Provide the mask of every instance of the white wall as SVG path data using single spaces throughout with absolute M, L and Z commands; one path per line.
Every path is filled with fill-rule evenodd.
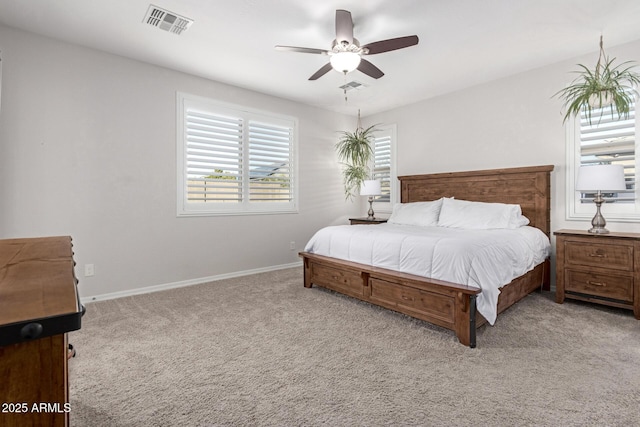
M 3 63 L 2 100 L 0 121 L 0 238 L 69 235 L 73 236 L 81 296 L 87 297 L 289 264 L 298 262 L 297 253 L 318 228 L 333 223 L 346 223 L 346 217 L 360 213 L 360 204 L 345 203 L 334 146 L 337 131 L 350 128 L 354 119 L 337 114 L 112 55 L 48 39 L 0 25 L 0 47 Z M 176 90 L 298 117 L 299 130 L 300 214 L 176 218 Z M 84 278 L 83 266 L 88 263 L 95 264 L 95 276 Z M 294 252 L 289 247 L 291 240 L 298 245 Z
M 366 118 L 365 123 L 397 123 L 398 135 L 398 175 L 542 165 L 555 165 L 552 175 L 552 230 L 563 228 L 590 229 L 590 221 L 567 221 L 565 213 L 565 185 L 566 163 L 565 132 L 562 122 L 564 114 L 561 101 L 552 96 L 575 77 L 572 73 L 578 63 L 595 66 L 598 54 L 595 50 L 592 54 L 492 82 L 375 115 Z M 640 41 L 606 49 L 611 58 L 640 61 Z M 607 228 L 613 231 L 640 232 L 640 224 L 608 221 Z
M 0 26 L 0 46 L 3 62 L 2 100 L 0 116 L 0 238 L 52 235 L 73 235 L 81 294 L 86 297 L 294 263 L 299 249 L 318 228 L 331 223 L 346 223 L 346 218 L 366 211 L 364 204 L 344 202 L 339 166 L 333 149 L 337 131 L 351 128 L 354 119 L 307 106 L 45 38 Z M 397 123 L 398 175 L 451 171 L 552 164 L 552 228 L 589 228 L 588 222 L 565 220 L 565 132 L 562 122 L 561 102 L 551 96 L 571 80 L 576 63 L 592 64 L 597 58 L 597 51 L 589 55 L 364 118 L 364 124 Z M 300 214 L 276 215 L 176 218 L 175 137 L 175 94 L 177 90 L 299 117 Z M 612 57 L 638 60 L 640 41 L 606 49 Z M 640 232 L 640 224 L 608 222 L 610 230 Z M 96 276 L 84 279 L 82 268 L 85 263 L 95 263 Z M 297 242 L 297 251 L 289 251 L 289 241 Z

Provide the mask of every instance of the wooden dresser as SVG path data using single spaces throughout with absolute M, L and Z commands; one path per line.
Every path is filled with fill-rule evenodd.
M 0 382 L 0 426 L 68 426 L 71 408 L 69 403 L 68 380 L 68 353 L 67 332 L 80 329 L 83 308 L 79 301 L 74 266 L 71 237 L 48 237 L 41 238 L 0 240 Z
M 601 235 L 590 234 L 586 231 L 574 230 L 559 230 L 553 233 L 556 237 L 557 274 L 556 279 L 556 302 L 563 303 L 565 298 L 569 298 L 633 310 L 636 319 L 640 319 L 640 234 L 632 233 L 612 233 Z

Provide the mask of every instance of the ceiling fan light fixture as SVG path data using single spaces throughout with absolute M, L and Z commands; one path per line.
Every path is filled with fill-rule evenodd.
M 337 71 L 341 73 L 348 73 L 355 70 L 359 66 L 361 59 L 360 54 L 353 52 L 347 51 L 332 54 L 330 58 L 330 62 L 333 68 Z

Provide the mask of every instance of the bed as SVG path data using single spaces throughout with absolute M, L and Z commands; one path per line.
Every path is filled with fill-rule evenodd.
M 314 284 L 349 296 L 417 318 L 454 331 L 460 343 L 472 347 L 476 347 L 476 328 L 488 322 L 477 310 L 477 299 L 482 290 L 475 287 L 351 261 L 317 254 L 306 251 L 299 254 L 303 260 L 304 286 L 310 289 Z M 470 201 L 520 205 L 523 215 L 529 219 L 529 226 L 539 228 L 548 238 L 550 234 L 550 176 L 553 166 L 541 166 L 416 175 L 399 177 L 402 203 L 433 201 L 444 197 Z M 549 289 L 550 277 L 550 264 L 548 258 L 500 289 L 496 310 L 499 314 L 536 289 Z M 379 227 L 376 225 L 356 225 L 352 227 Z

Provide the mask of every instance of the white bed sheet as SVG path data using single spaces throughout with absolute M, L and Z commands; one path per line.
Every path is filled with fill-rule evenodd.
M 305 251 L 364 264 L 480 288 L 481 292 L 477 298 L 477 309 L 492 326 L 497 318 L 497 302 L 501 287 L 534 268 L 550 255 L 550 243 L 548 237 L 539 229 L 527 226 L 514 229 L 476 230 L 466 230 L 442 227 L 421 227 L 391 224 L 365 225 L 330 226 L 319 230 L 306 245 Z

